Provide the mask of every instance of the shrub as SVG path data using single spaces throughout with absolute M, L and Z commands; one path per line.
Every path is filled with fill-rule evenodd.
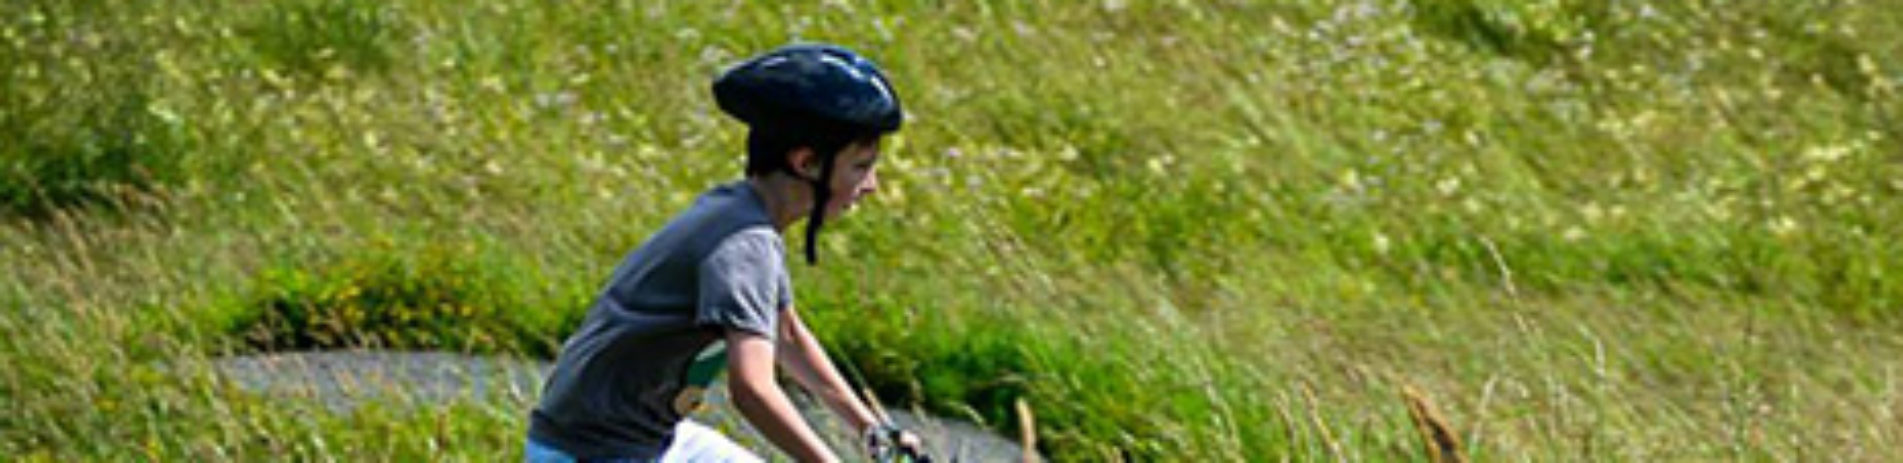
M 543 352 L 553 346 L 537 341 L 524 297 L 510 288 L 505 266 L 493 259 L 466 259 L 469 250 L 435 245 L 414 253 L 393 252 L 385 247 L 344 259 L 315 273 L 297 268 L 281 268 L 267 272 L 258 295 L 251 299 L 245 316 L 233 329 L 249 348 L 264 350 L 360 348 L 439 349 L 492 352 Z

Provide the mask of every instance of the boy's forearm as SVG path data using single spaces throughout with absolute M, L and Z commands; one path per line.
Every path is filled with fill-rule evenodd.
M 809 389 L 815 390 L 815 394 L 821 397 L 834 412 L 846 420 L 854 430 L 860 432 L 877 423 L 877 419 L 861 399 L 828 363 L 824 368 L 819 368 L 819 385 L 808 385 Z M 824 360 L 823 352 L 818 355 Z
M 776 446 L 786 451 L 798 461 L 809 462 L 833 462 L 839 460 L 805 422 L 784 392 L 775 384 L 757 384 L 751 381 L 737 381 L 730 386 L 735 407 Z
M 833 411 L 848 422 L 853 429 L 860 432 L 876 423 L 876 418 L 838 372 L 823 347 L 792 311 L 788 311 L 789 315 L 784 321 L 786 328 L 782 331 L 783 343 L 783 362 L 787 363 L 793 377 L 800 385 L 819 398 Z

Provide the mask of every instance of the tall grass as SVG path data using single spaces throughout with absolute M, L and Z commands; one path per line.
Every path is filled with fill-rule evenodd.
M 832 40 L 868 53 L 888 68 L 914 117 L 891 144 L 875 203 L 828 229 L 825 267 L 796 269 L 801 309 L 834 349 L 884 396 L 1010 430 L 1017 399 L 1034 408 L 1043 452 L 1063 460 L 1427 460 L 1403 390 L 1431 402 L 1474 460 L 1743 459 L 1887 461 L 1903 456 L 1903 338 L 1897 335 L 1903 301 L 1903 101 L 1900 97 L 1903 13 L 1880 2 L 1297 1 L 1293 2 L 806 2 L 775 6 L 696 2 L 206 2 L 10 2 L 0 17 L 1 260 L 10 270 L 0 281 L 1 452 L 29 459 L 492 459 L 518 451 L 527 402 L 517 396 L 339 414 L 312 402 L 253 396 L 211 375 L 206 358 L 235 349 L 366 345 L 548 355 L 619 257 L 707 186 L 740 173 L 743 132 L 707 101 L 707 80 L 726 63 L 792 40 Z

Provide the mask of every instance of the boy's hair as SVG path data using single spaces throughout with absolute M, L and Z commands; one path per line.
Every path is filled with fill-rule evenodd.
M 746 172 L 748 176 L 763 176 L 776 171 L 784 171 L 813 185 L 814 204 L 808 215 L 805 254 L 808 264 L 817 265 L 817 238 L 819 229 L 824 223 L 824 207 L 831 197 L 830 184 L 835 174 L 833 164 L 840 153 L 852 144 L 876 140 L 881 134 L 860 132 L 854 133 L 836 131 L 795 133 L 796 131 L 776 130 L 763 125 L 751 129 L 748 136 L 748 157 Z M 809 148 L 821 164 L 815 177 L 801 173 L 790 162 L 789 152 L 802 147 Z
M 854 144 L 875 140 L 879 135 L 851 134 L 794 134 L 784 130 L 776 130 L 765 127 L 754 127 L 749 131 L 747 141 L 747 159 L 744 173 L 748 176 L 763 176 L 777 170 L 800 176 L 795 166 L 790 165 L 789 153 L 801 147 L 809 148 L 819 160 L 830 163 L 835 154 Z

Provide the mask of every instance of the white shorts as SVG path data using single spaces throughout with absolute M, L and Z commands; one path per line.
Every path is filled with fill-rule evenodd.
M 735 462 L 760 463 L 762 459 L 715 430 L 691 420 L 683 420 L 676 428 L 673 441 L 660 460 L 661 463 Z
M 694 463 L 711 462 L 734 463 L 763 463 L 762 459 L 715 430 L 691 420 L 684 420 L 676 426 L 674 440 L 658 461 L 662 463 Z M 533 439 L 528 439 L 524 460 L 529 463 L 573 463 L 578 460 L 570 455 Z M 609 459 L 608 461 L 634 461 Z

